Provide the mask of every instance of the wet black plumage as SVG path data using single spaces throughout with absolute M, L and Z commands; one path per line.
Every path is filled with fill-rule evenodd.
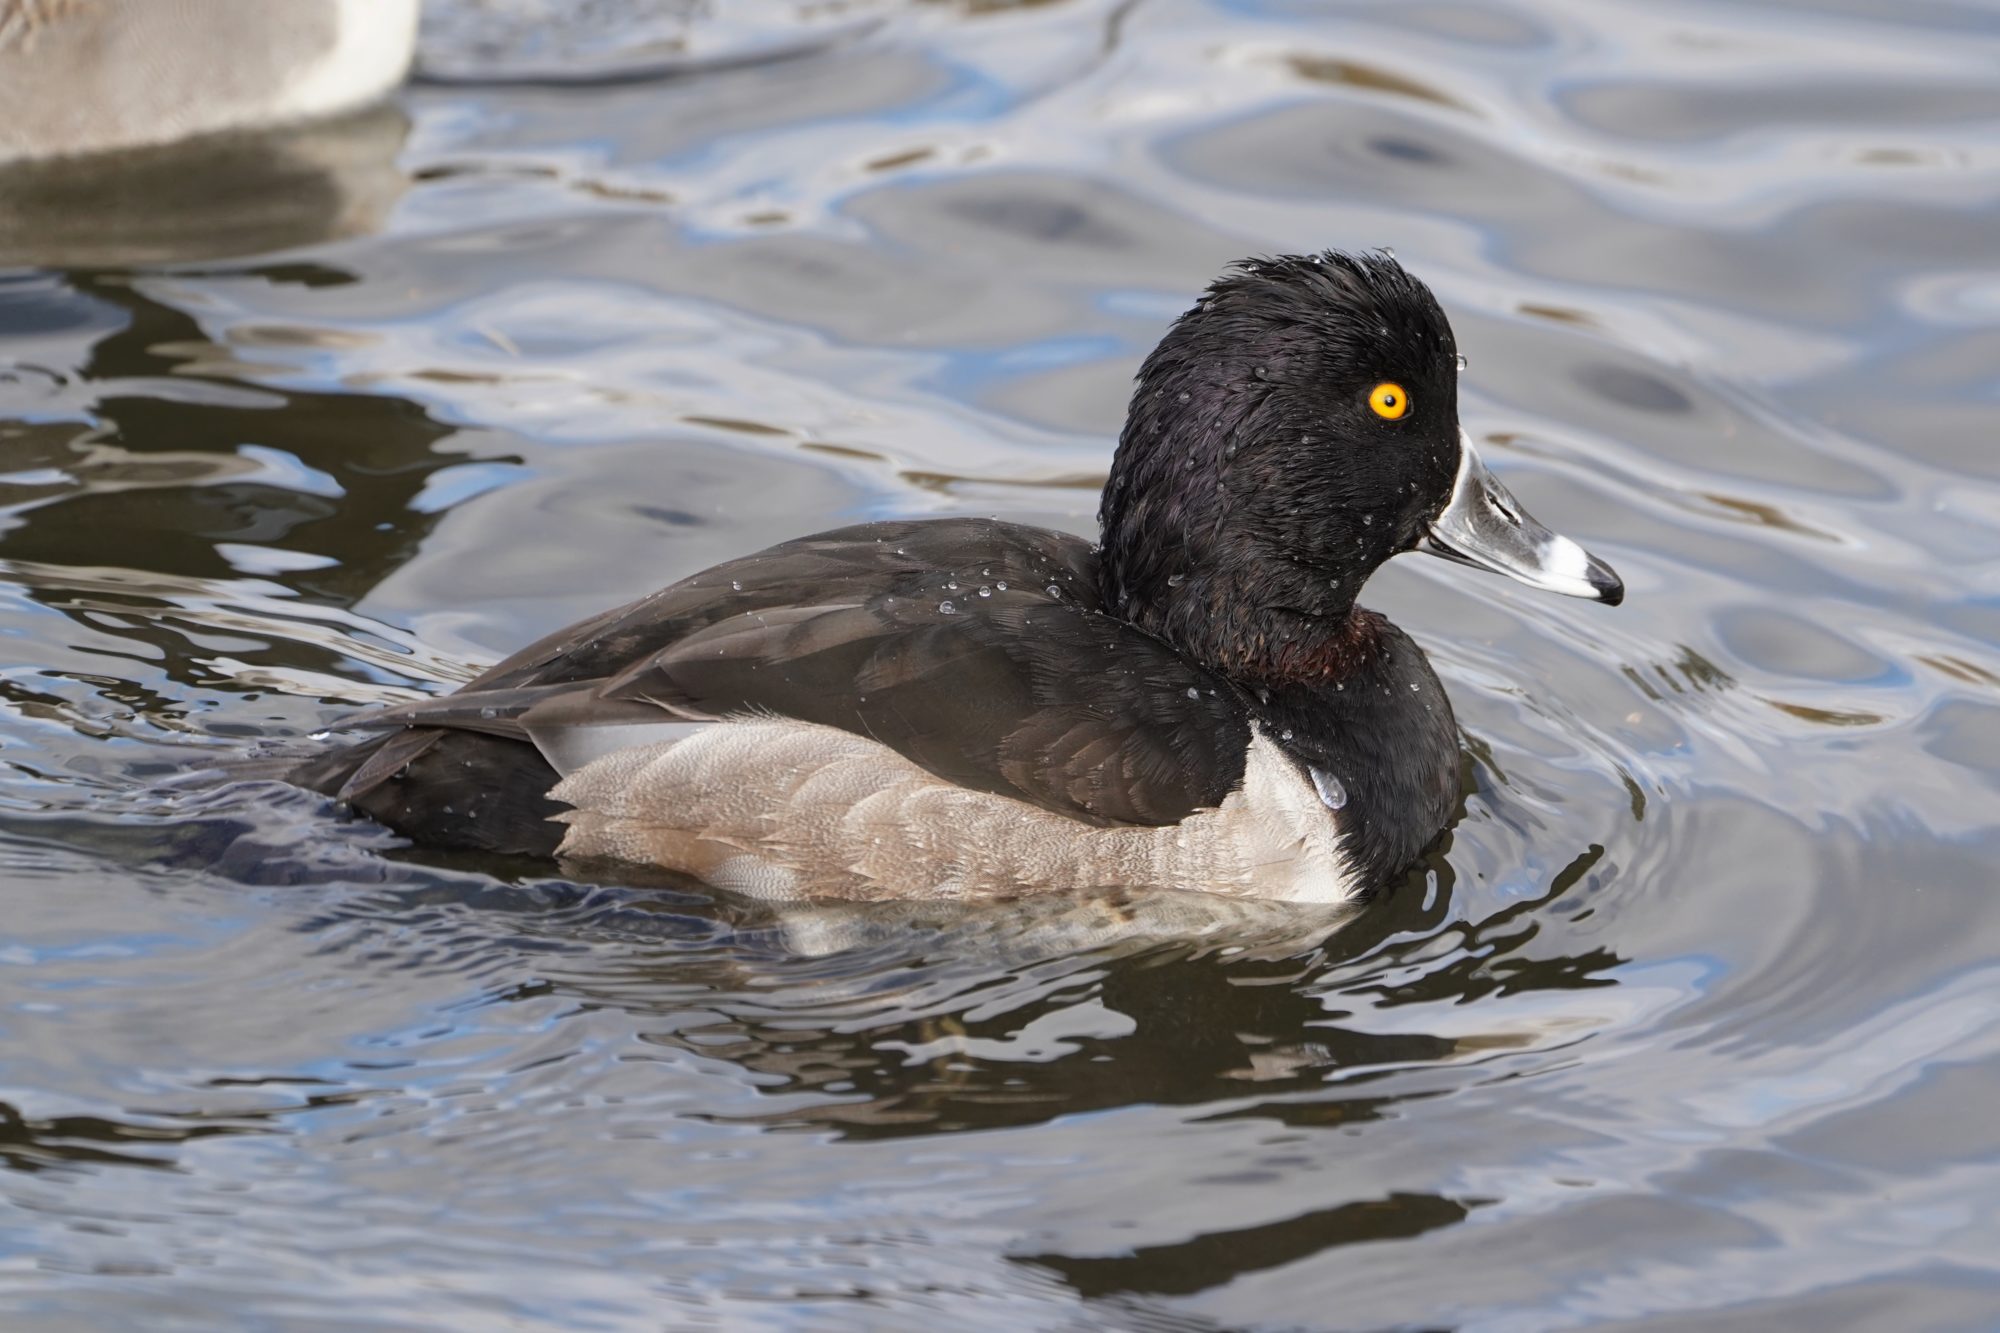
M 1246 262 L 1211 286 L 1204 300 L 1177 321 L 1143 365 L 1100 510 L 1106 599 L 1136 624 L 1237 675 L 1288 674 L 1272 657 L 1272 638 L 1318 639 L 1335 633 L 1368 576 L 1390 556 L 1410 548 L 1449 492 L 1457 456 L 1456 351 L 1448 323 L 1428 290 L 1389 257 L 1329 254 Z M 1403 385 L 1412 405 L 1401 419 L 1385 422 L 1366 406 L 1370 387 L 1385 380 Z

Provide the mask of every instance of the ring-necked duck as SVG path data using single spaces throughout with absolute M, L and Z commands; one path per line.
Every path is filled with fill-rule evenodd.
M 1421 548 L 1559 593 L 1618 603 L 1623 587 L 1608 566 L 1531 520 L 1481 463 L 1457 421 L 1457 356 L 1450 326 L 1429 290 L 1388 256 L 1329 253 L 1242 262 L 1213 284 L 1145 360 L 1102 500 L 1100 546 L 1060 532 L 974 518 L 871 523 L 795 540 L 726 563 L 540 640 L 449 696 L 363 715 L 351 725 L 390 733 L 309 763 L 294 776 L 423 843 L 650 863 L 690 872 L 720 886 L 774 898 L 986 897 L 1035 891 L 1149 885 L 1303 901 L 1350 900 L 1410 863 L 1446 824 L 1458 796 L 1459 750 L 1450 704 L 1423 653 L 1407 635 L 1354 600 L 1370 574 L 1394 554 Z

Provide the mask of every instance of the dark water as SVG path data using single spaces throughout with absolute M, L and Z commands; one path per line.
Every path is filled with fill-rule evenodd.
M 2000 147 L 2000 10 L 1971 0 L 961 3 L 850 9 L 845 42 L 778 62 L 585 86 L 422 83 L 377 115 L 94 180 L 38 175 L 0 199 L 0 763 L 0 1307 L 6 1328 L 1993 1328 L 2000 1320 Z M 297 739 L 353 706 L 442 688 L 534 634 L 764 542 L 872 516 L 986 512 L 1087 530 L 1135 359 L 1228 258 L 1327 245 L 1389 245 L 1440 292 L 1469 357 L 1464 414 L 1493 464 L 1540 517 L 1612 559 L 1631 589 L 1615 613 L 1418 561 L 1387 570 L 1369 596 L 1426 644 L 1455 698 L 1477 784 L 1448 843 L 1395 893 L 1331 936 L 1115 940 L 1003 914 L 927 921 L 764 915 L 708 896 L 417 856 L 316 800 L 266 784 L 191 791 L 160 782 L 252 741 Z M 617 26 L 589 5 L 588 73 L 618 66 Z

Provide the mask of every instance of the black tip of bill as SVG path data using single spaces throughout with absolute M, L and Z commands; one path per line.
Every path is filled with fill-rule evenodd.
M 1616 606 L 1622 603 L 1625 591 L 1623 582 L 1610 566 L 1594 555 L 1588 557 L 1589 562 L 1585 577 L 1595 591 L 1596 600 L 1608 606 Z

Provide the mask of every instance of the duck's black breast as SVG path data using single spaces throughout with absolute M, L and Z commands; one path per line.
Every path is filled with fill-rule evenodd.
M 1408 635 L 1377 614 L 1357 608 L 1354 622 L 1362 645 L 1335 675 L 1256 691 L 1253 706 L 1260 728 L 1307 771 L 1338 820 L 1345 854 L 1363 881 L 1377 884 L 1411 864 L 1448 824 L 1459 802 L 1462 761 L 1457 728 L 1448 696 L 1422 649 Z
M 1095 553 L 1070 535 L 990 520 L 949 519 L 860 525 L 790 542 L 732 561 L 541 640 L 495 666 L 453 696 L 381 713 L 372 724 L 406 728 L 301 775 L 419 841 L 540 852 L 552 848 L 556 827 L 530 828 L 560 808 L 544 796 L 556 777 L 529 731 L 767 714 L 837 727 L 876 740 L 950 782 L 1019 799 L 1090 825 L 1167 825 L 1221 801 L 1241 782 L 1252 722 L 1244 693 L 1100 605 Z M 481 795 L 513 829 L 502 832 L 462 813 Z

